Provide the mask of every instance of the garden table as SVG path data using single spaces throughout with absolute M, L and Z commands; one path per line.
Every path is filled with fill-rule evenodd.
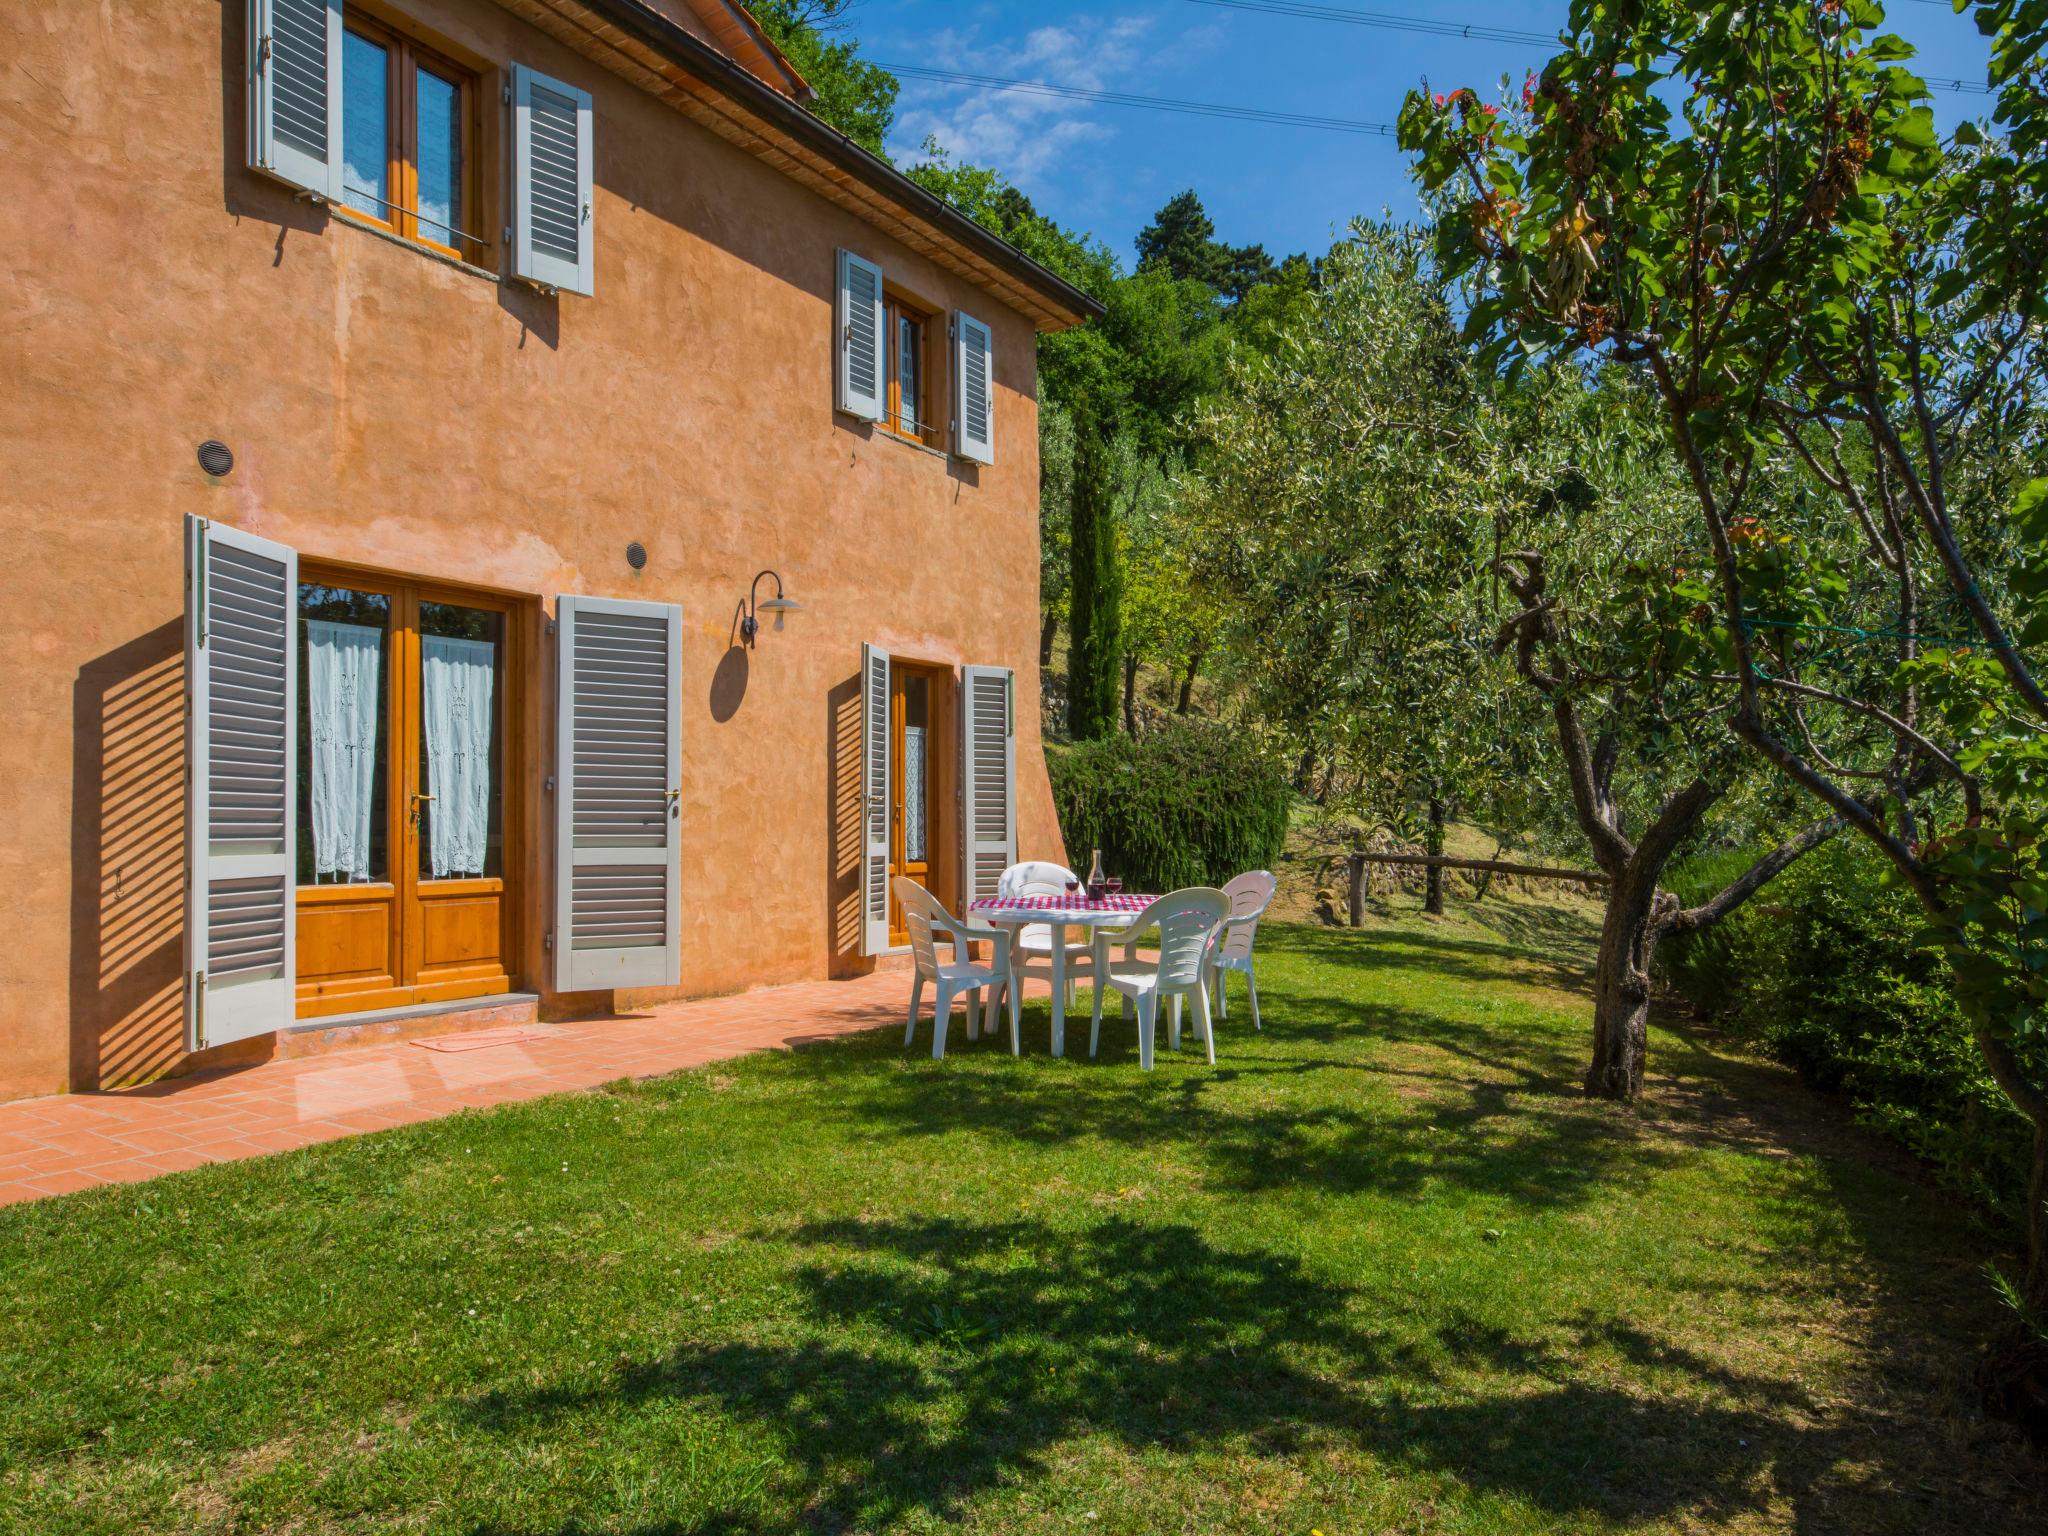
M 999 897 L 979 899 L 968 904 L 968 917 L 1006 931 L 1005 955 L 1013 954 L 1022 929 L 1033 924 L 1049 924 L 1057 936 L 1051 950 L 1052 984 L 1051 1053 L 1063 1056 L 1066 1007 L 1066 953 L 1059 931 L 1070 926 L 1089 929 L 1098 992 L 1105 986 L 1110 964 L 1108 934 L 1127 925 L 1156 899 L 1153 895 L 1119 893 L 1092 900 L 1082 890 L 1069 895 Z M 1008 987 L 1009 1004 L 1014 1021 L 1020 1005 L 1019 987 Z

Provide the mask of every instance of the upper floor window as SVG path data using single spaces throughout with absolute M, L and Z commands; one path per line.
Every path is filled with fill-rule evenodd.
M 937 448 L 949 444 L 954 457 L 984 464 L 993 464 L 996 402 L 993 333 L 989 326 L 960 310 L 947 315 L 924 310 L 889 286 L 879 265 L 843 247 L 838 251 L 835 296 L 835 405 L 840 411 Z M 942 394 L 933 373 L 942 372 L 950 381 L 950 394 Z
M 247 0 L 249 22 L 248 164 L 362 224 L 378 225 L 416 244 L 484 267 L 494 247 L 478 231 L 503 226 L 506 244 L 501 269 L 548 291 L 593 293 L 593 102 L 590 93 L 513 61 L 504 85 L 511 176 L 503 206 L 487 210 L 482 198 L 500 184 L 496 167 L 480 169 L 478 145 L 483 103 L 498 94 L 499 78 L 487 63 L 465 66 L 343 0 Z
M 482 242 L 465 228 L 477 205 L 474 193 L 476 76 L 406 36 L 352 12 L 347 16 L 342 42 L 342 203 L 352 214 L 461 259 L 472 259 Z
M 883 424 L 898 433 L 933 446 L 940 446 L 927 391 L 929 373 L 926 350 L 931 315 L 891 290 L 885 297 L 885 331 L 889 340 Z

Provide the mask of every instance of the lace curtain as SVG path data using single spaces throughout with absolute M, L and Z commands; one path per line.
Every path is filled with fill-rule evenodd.
M 906 726 L 904 732 L 904 856 L 907 862 L 923 862 L 927 856 L 927 734 L 924 728 Z
M 428 635 L 422 638 L 424 732 L 427 758 L 427 792 L 433 796 L 428 822 L 430 870 L 433 878 L 482 874 L 488 847 L 492 729 L 496 648 L 493 642 Z
M 308 619 L 306 682 L 311 741 L 311 806 L 315 877 L 334 876 L 358 882 L 370 879 L 370 831 L 377 758 L 377 730 L 380 706 L 381 628 Z

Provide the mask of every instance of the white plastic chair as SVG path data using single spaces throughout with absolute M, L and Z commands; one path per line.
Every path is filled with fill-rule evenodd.
M 1126 960 L 1111 965 L 1107 985 L 1132 1000 L 1136 1006 L 1141 1068 L 1148 1071 L 1153 1068 L 1155 1031 L 1161 997 L 1190 997 L 1211 1065 L 1215 1062 L 1208 995 L 1206 959 L 1215 936 L 1228 915 L 1231 902 L 1220 889 L 1187 888 L 1156 899 L 1125 930 L 1108 936 L 1109 945 L 1126 945 Z M 1129 954 L 1142 934 L 1156 926 L 1160 934 L 1157 961 L 1148 965 Z M 1105 989 L 1095 989 L 1090 1044 L 1091 1058 L 1097 1050 Z
M 933 1021 L 933 1058 L 943 1059 L 954 998 L 966 993 L 968 1040 L 978 1039 L 980 1022 L 989 1019 L 983 1006 L 984 988 L 991 1008 L 997 995 L 1014 985 L 1001 944 L 996 945 L 993 963 L 978 966 L 969 960 L 968 939 L 984 937 L 981 931 L 959 922 L 920 883 L 900 875 L 891 882 L 894 894 L 904 913 L 916 969 L 903 1044 L 911 1045 L 926 981 L 936 985 Z M 936 940 L 941 934 L 953 939 L 954 961 L 947 963 L 939 961 Z M 1012 1010 L 1010 1036 L 1012 1055 L 1021 1054 L 1016 1016 Z
M 1261 870 L 1236 876 L 1222 888 L 1231 901 L 1230 914 L 1209 958 L 1209 970 L 1214 982 L 1217 1017 L 1227 1018 L 1226 972 L 1237 971 L 1246 976 L 1251 1015 L 1255 1030 L 1261 1029 L 1254 968 L 1253 948 L 1258 924 L 1274 898 L 1278 881 L 1272 873 Z
M 1048 924 L 1026 924 L 1017 929 L 1010 959 L 1010 973 L 1019 981 L 1033 977 L 1054 981 L 1051 954 L 1056 943 L 1064 949 L 1063 980 L 1068 1008 L 1072 1008 L 1076 976 L 1094 977 L 1093 946 L 1068 940 L 1065 931 Z M 1065 867 L 1048 861 L 1028 861 L 1008 866 L 998 881 L 998 897 L 1009 898 L 1068 895 L 1067 885 L 1077 877 Z

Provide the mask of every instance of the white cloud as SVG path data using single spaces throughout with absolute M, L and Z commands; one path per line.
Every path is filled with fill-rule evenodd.
M 1112 110 L 1089 101 L 905 77 L 890 149 L 900 162 L 914 162 L 929 136 L 959 159 L 992 167 L 1029 193 L 1041 192 L 1046 178 L 1079 148 L 1112 137 Z M 949 70 L 1096 90 L 1154 92 L 1162 51 L 1147 46 L 1156 18 L 1141 13 L 1035 27 L 1020 37 L 993 37 L 983 26 L 949 29 L 929 38 L 919 60 Z M 1172 54 L 1183 57 L 1198 39 L 1183 31 L 1169 42 Z

